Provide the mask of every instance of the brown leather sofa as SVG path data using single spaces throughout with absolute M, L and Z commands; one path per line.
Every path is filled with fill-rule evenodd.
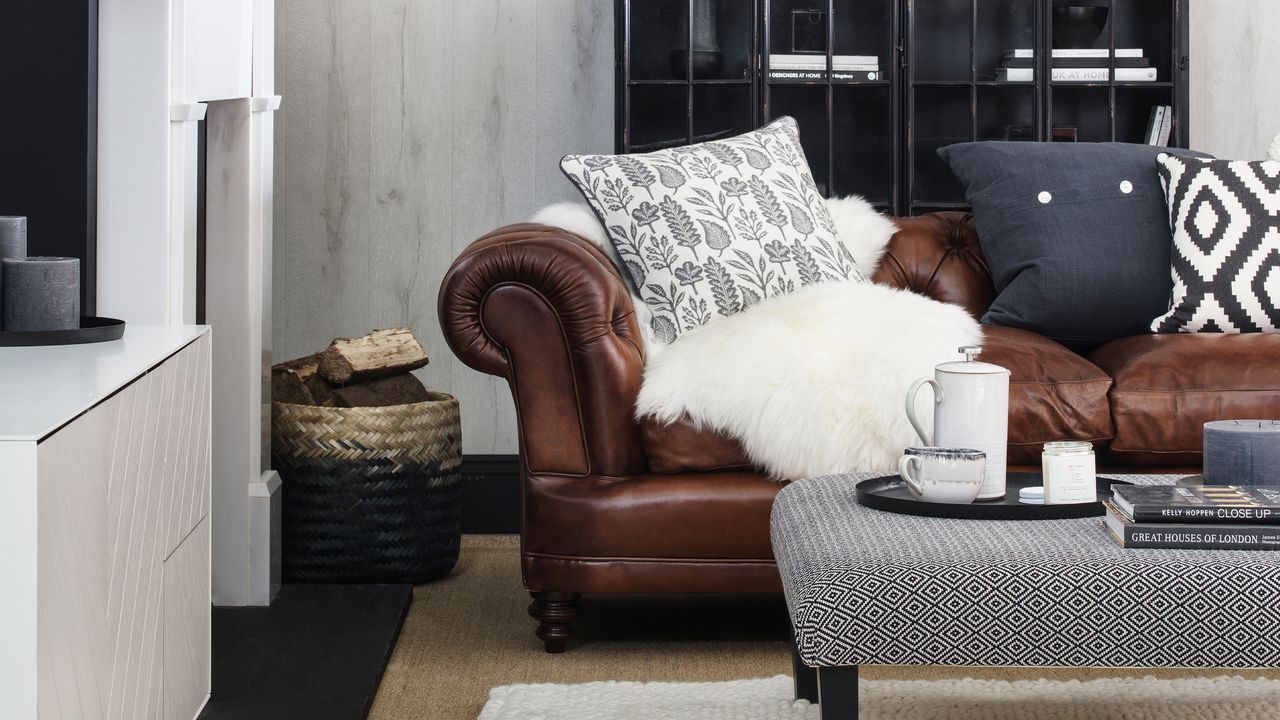
M 454 353 L 472 368 L 508 379 L 518 411 L 523 484 L 522 572 L 533 601 L 529 609 L 548 652 L 563 651 L 583 593 L 642 592 L 769 592 L 781 590 L 769 539 L 769 514 L 778 486 L 750 467 L 736 441 L 680 423 L 667 427 L 632 419 L 633 404 L 641 382 L 645 354 L 627 286 L 605 254 L 586 240 L 554 227 L 515 224 L 478 239 L 459 256 L 444 279 L 439 298 L 440 321 Z M 988 326 L 982 358 L 1011 369 L 1010 463 L 1038 464 L 1040 447 L 1045 441 L 1070 438 L 1094 441 L 1102 465 L 1125 471 L 1171 471 L 1200 465 L 1202 423 L 1212 419 L 1280 416 L 1280 335 L 1148 335 L 1111 342 L 1084 357 L 1028 331 Z M 874 280 L 962 306 L 979 317 L 996 294 L 970 215 L 961 213 L 940 213 L 902 220 Z

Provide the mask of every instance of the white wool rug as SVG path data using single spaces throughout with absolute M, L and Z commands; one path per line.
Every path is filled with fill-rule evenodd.
M 894 468 L 905 447 L 922 444 L 908 422 L 904 408 L 906 391 L 917 378 L 933 377 L 935 364 L 960 359 L 959 346 L 981 344 L 981 327 L 964 309 L 910 292 L 869 283 L 830 282 L 804 287 L 790 295 L 772 298 L 731 317 L 722 318 L 684 334 L 668 346 L 651 348 L 636 408 L 636 417 L 649 415 L 668 423 L 687 415 L 700 426 L 716 429 L 738 440 L 753 463 L 781 481 L 858 470 L 886 470 Z M 931 394 L 922 391 L 917 398 L 917 414 L 926 425 L 932 425 Z
M 860 680 L 860 720 L 1275 720 L 1280 717 L 1280 681 L 1234 677 L 1166 679 L 1144 678 L 1113 678 L 1087 681 L 918 680 Z M 787 675 L 764 679 L 701 683 L 598 682 L 582 684 L 530 684 L 493 688 L 478 720 L 819 720 L 818 708 L 804 701 L 793 701 L 792 681 Z

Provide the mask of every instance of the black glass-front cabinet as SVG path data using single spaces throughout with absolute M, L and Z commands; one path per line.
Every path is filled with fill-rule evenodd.
M 819 188 L 827 195 L 861 194 L 886 211 L 901 215 L 965 207 L 962 189 L 935 152 L 945 145 L 973 140 L 1145 142 L 1160 135 L 1159 119 L 1168 114 L 1168 145 L 1187 146 L 1188 65 L 1186 0 L 618 0 L 617 151 L 640 152 L 735 135 L 787 114 L 797 118 L 805 150 Z

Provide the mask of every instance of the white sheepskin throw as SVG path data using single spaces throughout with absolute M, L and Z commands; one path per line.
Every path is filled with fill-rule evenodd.
M 826 204 L 834 222 L 837 236 L 850 250 L 856 263 L 869 278 L 874 274 L 891 238 L 898 230 L 896 223 L 880 213 L 861 196 L 852 195 L 844 197 L 827 199 Z
M 893 221 L 880 213 L 860 196 L 827 199 L 826 203 L 834 221 L 837 235 L 853 255 L 855 262 L 869 278 L 874 273 L 897 227 Z M 530 222 L 561 228 L 587 239 L 605 252 L 619 270 L 624 279 L 628 277 L 619 257 L 598 218 L 586 204 L 571 202 L 561 202 L 542 208 L 530 218 Z M 658 344 L 651 327 L 652 313 L 633 290 L 631 296 L 647 347 L 652 347 Z
M 805 287 L 790 295 L 770 299 L 739 313 L 686 333 L 671 344 L 651 351 L 636 409 L 637 418 L 649 415 L 671 423 L 686 413 L 700 426 L 719 430 L 739 440 L 752 461 L 779 481 L 858 470 L 890 470 L 906 447 L 920 444 L 904 413 L 904 395 L 915 378 L 932 377 L 935 364 L 959 358 L 958 347 L 981 343 L 980 325 L 961 308 L 906 291 L 866 283 L 830 282 Z M 931 418 L 929 393 L 920 393 L 920 418 Z
M 620 258 L 609 239 L 603 226 L 597 217 L 587 205 L 581 203 L 559 202 L 545 207 L 536 212 L 529 222 L 563 229 L 587 239 L 601 249 L 621 271 Z
M 1275 161 L 1280 161 L 1280 133 L 1273 140 L 1268 149 L 1268 159 Z

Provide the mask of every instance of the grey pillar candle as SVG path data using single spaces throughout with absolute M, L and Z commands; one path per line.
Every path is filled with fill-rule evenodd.
M 8 331 L 38 331 L 76 329 L 80 324 L 80 261 L 76 258 L 44 257 L 32 257 L 24 259 L 0 259 L 0 309 L 3 313 L 3 330 Z
M 0 261 L 6 258 L 25 258 L 27 254 L 27 218 L 22 216 L 0 216 Z M 0 276 L 0 298 L 3 298 L 3 280 Z M 2 299 L 0 299 L 0 314 L 2 314 Z
M 1206 484 L 1221 485 L 1259 485 L 1280 486 L 1280 420 L 1228 420 L 1204 423 L 1204 480 Z
M 25 258 L 27 254 L 27 218 L 20 216 L 0 216 L 0 259 L 7 258 Z

